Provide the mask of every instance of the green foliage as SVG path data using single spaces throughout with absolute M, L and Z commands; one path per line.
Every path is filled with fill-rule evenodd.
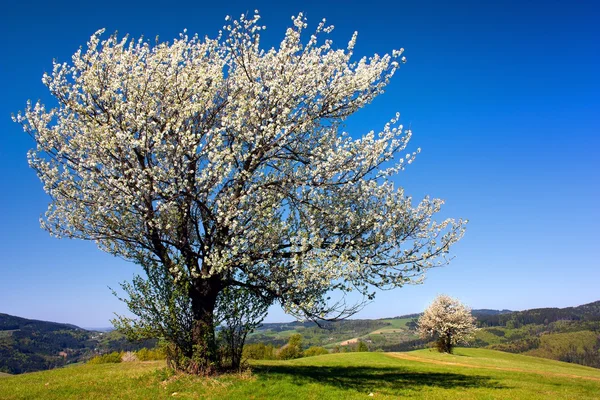
M 312 346 L 303 352 L 303 356 L 306 357 L 316 356 L 321 355 L 329 354 L 329 351 L 323 347 L 316 346 Z
M 570 346 L 568 350 L 559 355 L 558 359 L 562 361 L 579 364 L 596 368 L 600 368 L 600 338 L 593 347 L 589 347 L 587 346 L 580 350 L 575 346 Z
M 268 308 L 272 303 L 272 298 L 267 295 L 261 296 L 242 287 L 238 287 L 230 286 L 222 291 L 218 298 L 216 307 L 217 313 L 217 320 L 221 327 L 218 337 L 220 344 L 220 359 L 221 367 L 237 370 L 240 369 L 243 356 L 243 350 L 247 335 L 253 331 L 262 321 L 266 315 Z
M 488 346 L 488 348 L 496 350 L 508 352 L 513 353 L 522 353 L 538 348 L 540 343 L 540 339 L 536 337 L 532 337 L 530 338 L 526 338 L 513 341 L 508 343 L 504 343 L 496 344 Z
M 517 312 L 489 315 L 477 315 L 479 327 L 505 326 L 510 329 L 517 329 L 525 325 L 546 325 L 553 322 L 564 321 L 587 321 L 596 322 L 600 321 L 600 301 L 599 301 L 575 307 L 560 308 L 546 308 L 534 309 Z
M 55 368 L 86 361 L 98 353 L 109 353 L 115 351 L 135 351 L 144 347 L 156 347 L 156 340 L 148 340 L 131 342 L 122 334 L 116 331 L 106 332 L 97 332 L 84 330 L 73 325 L 31 320 L 4 314 L 0 314 L 0 371 L 15 374 Z
M 359 341 L 356 348 L 356 352 L 368 352 L 369 350 L 368 346 L 363 341 Z
M 107 354 L 95 356 L 86 363 L 93 365 L 112 363 L 121 363 L 122 361 L 123 352 L 113 352 Z
M 74 325 L 44 321 L 34 320 L 24 318 L 1 313 L 0 314 L 0 331 L 5 331 L 26 330 L 49 333 L 49 332 L 78 330 L 76 331 L 83 331 L 82 329 Z
M 272 302 L 272 297 L 256 293 L 240 287 L 230 286 L 222 289 L 217 298 L 213 318 L 210 322 L 194 321 L 188 283 L 176 282 L 171 273 L 157 264 L 142 259 L 140 263 L 146 272 L 147 280 L 137 275 L 131 283 L 124 283 L 120 285 L 127 294 L 127 298 L 120 298 L 137 318 L 119 317 L 112 321 L 114 326 L 130 340 L 157 338 L 165 343 L 165 353 L 169 366 L 177 370 L 207 374 L 220 369 L 239 369 L 242 359 L 243 346 L 247 336 L 260 324 Z M 215 333 L 216 325 L 220 325 L 220 329 Z
M 142 348 L 135 353 L 139 361 L 164 360 L 166 357 L 165 348 L 158 348 L 152 349 Z
M 591 315 L 587 315 L 586 320 L 562 320 L 549 322 L 545 324 L 532 324 L 524 325 L 519 328 L 509 328 L 515 323 L 509 323 L 505 326 L 501 326 L 490 328 L 484 328 L 477 332 L 475 340 L 470 343 L 474 347 L 485 347 L 506 352 L 517 353 L 576 363 L 589 366 L 600 367 L 600 321 L 594 321 Z M 554 314 L 557 309 L 540 309 L 534 313 L 539 319 L 543 316 L 551 320 L 552 314 L 546 314 L 542 311 L 550 310 Z M 580 306 L 587 310 L 587 306 Z M 508 322 L 514 320 L 508 318 Z M 561 315 L 562 311 L 557 314 Z
M 288 345 L 293 346 L 295 346 L 299 348 L 302 348 L 302 344 L 303 340 L 302 335 L 298 334 L 294 334 L 289 338 Z
M 320 328 L 313 322 L 266 323 L 261 325 L 253 334 L 248 337 L 248 343 L 269 343 L 278 347 L 287 343 L 291 335 L 298 333 L 302 335 L 304 346 L 333 346 L 337 343 L 350 339 L 363 336 L 380 329 L 396 328 L 395 324 L 399 319 L 389 319 L 385 320 L 345 320 L 323 323 L 324 328 Z M 398 327 L 398 329 L 405 329 L 403 320 L 401 324 L 403 328 Z
M 128 340 L 159 339 L 171 344 L 171 352 L 167 351 L 167 357 L 172 356 L 174 363 L 179 367 L 179 356 L 183 354 L 191 354 L 193 345 L 192 336 L 193 318 L 190 301 L 185 284 L 176 283 L 169 272 L 155 263 L 139 261 L 147 275 L 147 280 L 137 274 L 131 283 L 126 282 L 122 283 L 121 287 L 128 297 L 119 297 L 117 293 L 113 291 L 114 295 L 124 302 L 129 310 L 137 319 L 121 316 L 111 321 L 116 329 L 126 336 Z
M 550 334 L 542 335 L 539 339 L 539 345 L 535 348 L 524 354 L 535 356 L 570 362 L 575 362 L 584 365 L 600 368 L 600 334 L 596 332 L 586 331 L 574 332 Z
M 593 347 L 600 338 L 600 334 L 596 332 L 586 331 L 582 331 L 578 332 L 559 333 L 551 334 L 547 334 L 540 336 L 540 340 L 539 351 L 546 351 L 552 354 L 559 354 L 567 352 L 569 349 L 574 348 L 578 351 L 582 351 L 587 347 Z
M 245 344 L 243 351 L 243 358 L 250 360 L 271 360 L 276 358 L 275 352 L 275 348 L 272 344 L 256 343 L 251 344 Z
M 5 314 L 0 314 L 0 371 L 15 374 L 60 367 L 89 358 L 98 344 L 94 339 L 95 333 L 84 330 L 73 325 L 26 319 Z
M 276 352 L 276 354 L 277 358 L 281 360 L 287 360 L 294 359 L 302 357 L 302 352 L 300 348 L 294 345 L 291 345 L 287 344 L 283 346 Z
M 487 332 L 497 336 L 504 337 L 505 335 L 505 331 L 501 329 L 492 328 L 488 328 L 490 329 L 487 329 Z
M 446 338 L 438 338 L 434 343 L 434 348 L 440 353 L 444 353 L 453 354 L 454 346 L 447 341 Z
M 302 336 L 299 334 L 293 334 L 289 339 L 288 343 L 279 349 L 276 354 L 277 358 L 283 360 L 287 360 L 299 358 L 303 357 L 302 346 Z

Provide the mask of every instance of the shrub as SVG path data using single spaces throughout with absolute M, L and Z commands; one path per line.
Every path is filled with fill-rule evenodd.
M 284 360 L 290 359 L 299 358 L 303 356 L 302 349 L 302 335 L 298 334 L 294 334 L 290 336 L 287 344 L 281 347 L 277 352 L 277 358 Z
M 308 357 L 322 355 L 329 354 L 328 350 L 322 347 L 317 346 L 313 346 L 304 351 L 304 357 Z
M 112 353 L 101 355 L 96 356 L 91 359 L 86 363 L 90 364 L 94 364 L 92 365 L 99 364 L 114 363 L 118 363 L 122 362 L 122 352 L 112 352 Z
M 356 350 L 356 352 L 367 352 L 369 351 L 368 347 L 363 341 L 359 341 Z
M 166 358 L 166 355 L 164 350 L 159 348 L 152 349 L 142 348 L 136 352 L 137 359 L 141 361 L 162 360 Z
M 263 343 L 257 343 L 244 346 L 243 353 L 243 359 L 264 360 L 270 360 L 275 359 L 275 350 L 274 346 L 270 344 L 266 345 Z
M 302 357 L 302 352 L 300 348 L 298 346 L 294 345 L 287 344 L 283 346 L 277 351 L 277 358 L 282 360 L 286 360 L 298 358 Z
M 296 346 L 299 348 L 303 347 L 302 346 L 302 335 L 298 334 L 294 334 L 292 335 L 291 335 L 288 341 L 288 344 L 292 346 Z

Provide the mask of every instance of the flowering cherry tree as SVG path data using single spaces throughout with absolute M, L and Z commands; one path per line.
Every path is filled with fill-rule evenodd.
M 214 306 L 219 293 L 229 286 L 244 288 L 279 302 L 288 313 L 305 318 L 335 318 L 349 315 L 357 308 L 328 299 L 331 292 L 358 291 L 370 300 L 376 288 L 392 288 L 420 281 L 427 268 L 446 263 L 444 256 L 463 233 L 465 221 L 449 219 L 437 222 L 432 218 L 444 201 L 428 197 L 415 204 L 391 178 L 413 161 L 418 151 L 404 154 L 412 132 L 401 127 L 397 113 L 379 132 L 370 131 L 356 140 L 342 130 L 342 121 L 381 94 L 403 60 L 402 49 L 353 61 L 356 33 L 345 48 L 335 48 L 330 40 L 320 39 L 334 28 L 321 21 L 311 36 L 302 35 L 308 26 L 302 14 L 295 17 L 278 47 L 265 50 L 260 45 L 259 14 L 227 21 L 215 39 L 182 34 L 170 44 L 110 36 L 102 39 L 103 30 L 96 32 L 68 63 L 54 63 L 53 71 L 42 78 L 58 105 L 49 110 L 39 101 L 14 117 L 35 140 L 37 147 L 29 152 L 29 161 L 52 199 L 41 225 L 55 236 L 94 240 L 103 251 L 143 264 L 155 264 L 169 271 L 176 282 L 186 283 L 193 310 L 193 340 L 204 345 L 214 342 Z
M 452 353 L 453 349 L 457 344 L 466 342 L 476 330 L 475 319 L 472 315 L 470 309 L 464 305 L 458 300 L 445 295 L 439 295 L 424 312 L 418 321 L 418 332 L 422 338 L 434 338 L 436 341 L 436 347 L 441 352 Z

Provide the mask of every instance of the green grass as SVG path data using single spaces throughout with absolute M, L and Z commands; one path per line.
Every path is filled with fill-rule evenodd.
M 444 355 L 426 350 L 404 353 L 356 353 L 332 354 L 288 361 L 259 361 L 252 366 L 252 373 L 227 375 L 212 379 L 170 374 L 161 361 L 81 366 L 9 377 L 0 381 L 0 399 L 164 399 L 168 398 L 203 399 L 365 399 L 373 392 L 373 398 L 390 399 L 402 397 L 436 399 L 597 399 L 600 392 L 600 370 L 538 358 L 480 349 L 457 349 L 456 355 Z
M 390 324 L 391 325 L 383 329 L 398 328 L 407 329 L 406 324 L 412 321 L 415 318 L 402 318 L 400 319 L 384 319 L 380 321 L 382 321 Z
M 600 369 L 592 368 L 576 364 L 562 362 L 524 355 L 484 349 L 458 348 L 453 355 L 440 353 L 428 349 L 415 351 L 406 353 L 426 360 L 438 361 L 448 363 L 467 364 L 472 367 L 514 369 L 533 371 L 538 374 L 556 374 L 575 375 L 585 377 L 600 378 Z

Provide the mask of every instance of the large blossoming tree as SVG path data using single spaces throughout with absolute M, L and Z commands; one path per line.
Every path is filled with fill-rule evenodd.
M 132 261 L 165 269 L 186 291 L 192 310 L 195 357 L 210 364 L 214 339 L 214 307 L 220 292 L 229 287 L 243 288 L 267 299 L 275 299 L 291 314 L 312 319 L 344 317 L 357 309 L 343 302 L 330 300 L 331 293 L 355 290 L 372 299 L 375 288 L 392 288 L 420 280 L 427 268 L 447 262 L 444 256 L 463 233 L 464 221 L 449 219 L 437 222 L 431 217 L 441 209 L 442 200 L 426 198 L 415 204 L 391 178 L 413 160 L 417 152 L 402 154 L 411 136 L 394 117 L 378 132 L 370 132 L 356 139 L 341 131 L 342 121 L 381 94 L 403 59 L 401 50 L 352 61 L 356 33 L 345 48 L 335 49 L 331 41 L 319 39 L 333 28 L 321 21 L 313 35 L 303 40 L 306 21 L 300 13 L 277 48 L 261 49 L 259 15 L 231 20 L 214 39 L 183 34 L 173 42 L 152 44 L 143 40 L 118 39 L 116 35 L 102 39 L 102 30 L 92 36 L 86 47 L 74 53 L 71 63 L 55 63 L 53 71 L 42 78 L 58 104 L 49 110 L 39 101 L 14 117 L 35 140 L 37 147 L 29 153 L 30 164 L 37 172 L 52 200 L 41 225 L 55 236 L 94 240 L 102 250 Z
M 452 353 L 455 346 L 461 343 L 465 343 L 472 338 L 473 333 L 477 330 L 475 320 L 471 313 L 470 309 L 458 300 L 446 295 L 438 295 L 418 320 L 418 331 L 421 337 L 425 339 L 434 339 L 439 352 Z

